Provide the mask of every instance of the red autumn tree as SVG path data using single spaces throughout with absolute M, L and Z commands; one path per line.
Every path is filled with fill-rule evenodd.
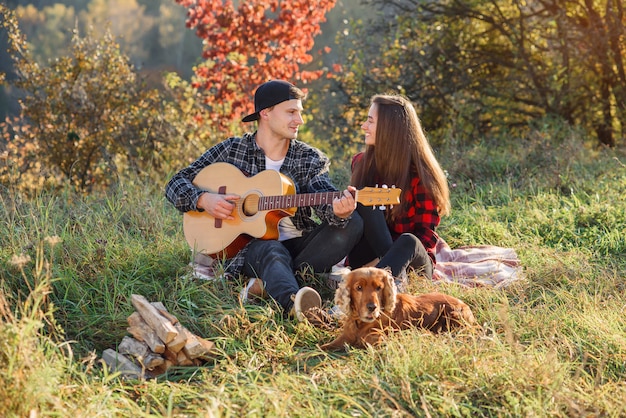
M 270 79 L 283 79 L 305 83 L 320 78 L 322 71 L 306 71 L 301 68 L 312 61 L 311 51 L 314 45 L 314 36 L 320 33 L 320 23 L 324 22 L 326 13 L 335 6 L 336 0 L 241 0 L 237 9 L 231 0 L 175 0 L 180 4 L 188 8 L 187 28 L 195 29 L 197 36 L 204 40 L 203 57 L 206 61 L 195 69 L 196 75 L 193 85 L 203 91 L 204 102 L 208 105 L 211 119 L 223 127 L 254 110 L 249 96 L 256 86 Z

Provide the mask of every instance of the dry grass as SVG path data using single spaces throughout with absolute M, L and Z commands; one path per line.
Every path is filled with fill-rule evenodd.
M 569 165 L 562 174 L 567 176 L 568 192 L 549 175 L 542 185 L 542 176 L 520 166 L 508 179 L 497 176 L 500 168 L 483 161 L 473 174 L 454 172 L 454 214 L 443 221 L 439 232 L 451 245 L 492 244 L 516 248 L 524 264 L 526 279 L 502 290 L 441 285 L 413 280 L 409 289 L 417 293 L 438 288 L 465 300 L 471 306 L 483 330 L 438 336 L 417 332 L 397 333 L 378 348 L 330 355 L 319 350 L 319 344 L 331 340 L 333 334 L 284 319 L 274 303 L 242 306 L 236 299 L 241 280 L 208 282 L 186 279 L 190 254 L 182 237 L 181 218 L 162 197 L 161 189 L 129 186 L 103 196 L 45 195 L 23 200 L 10 193 L 0 193 L 0 284 L 0 368 L 0 416 L 207 416 L 381 416 L 624 416 L 626 339 L 623 331 L 626 211 L 626 170 L 617 163 L 625 158 L 618 152 L 603 152 Z M 215 341 L 221 354 L 216 361 L 199 368 L 181 368 L 153 381 L 124 381 L 103 369 L 96 357 L 106 348 L 114 348 L 126 333 L 125 319 L 133 310 L 129 298 L 134 292 L 162 302 L 193 332 Z M 495 150 L 490 146 L 471 150 L 475 164 Z M 512 157 L 509 163 L 532 165 Z M 558 153 L 542 144 L 543 153 Z

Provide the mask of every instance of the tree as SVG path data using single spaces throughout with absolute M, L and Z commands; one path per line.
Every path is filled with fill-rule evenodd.
M 242 0 L 236 10 L 231 0 L 175 0 L 180 4 L 189 8 L 187 26 L 195 30 L 198 37 L 204 40 L 203 58 L 207 60 L 196 68 L 196 78 L 193 85 L 203 91 L 204 99 L 209 108 L 211 120 L 222 128 L 227 128 L 231 122 L 252 111 L 250 92 L 259 84 L 273 78 L 298 80 L 305 84 L 320 77 L 323 70 L 303 70 L 302 66 L 311 63 L 313 57 L 308 53 L 314 46 L 313 37 L 320 32 L 320 23 L 325 21 L 325 14 L 335 6 L 335 0 Z
M 484 133 L 494 129 L 524 128 L 538 118 L 557 118 L 582 127 L 597 135 L 600 144 L 615 146 L 615 136 L 624 135 L 623 122 L 626 118 L 626 78 L 624 74 L 624 56 L 626 52 L 626 37 L 622 0 L 535 0 L 531 1 L 463 0 L 424 1 L 414 0 L 385 0 L 376 2 L 383 12 L 380 19 L 357 28 L 354 51 L 347 59 L 342 85 L 348 91 L 364 91 L 360 88 L 372 85 L 404 93 L 419 105 L 428 126 L 467 134 Z M 373 50 L 367 43 L 375 33 L 386 44 L 386 48 Z

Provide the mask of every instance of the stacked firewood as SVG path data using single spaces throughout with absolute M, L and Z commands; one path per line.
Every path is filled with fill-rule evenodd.
M 136 311 L 127 318 L 129 324 L 128 331 L 132 336 L 125 336 L 120 343 L 117 351 L 110 349 L 104 350 L 102 357 L 111 370 L 120 372 L 124 377 L 141 378 L 155 377 L 164 373 L 172 366 L 198 366 L 215 355 L 214 344 L 192 333 L 180 323 L 176 317 L 169 312 L 161 302 L 148 302 L 146 298 L 140 295 L 132 295 L 131 300 Z

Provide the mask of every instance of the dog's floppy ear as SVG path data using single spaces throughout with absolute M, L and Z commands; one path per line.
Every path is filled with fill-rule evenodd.
M 347 274 L 343 275 L 342 280 L 339 285 L 335 293 L 334 302 L 339 307 L 342 314 L 348 316 L 352 315 L 351 314 L 350 287 L 349 284 L 352 272 Z
M 385 285 L 383 291 L 383 299 L 382 303 L 384 311 L 391 312 L 395 309 L 397 290 L 394 279 L 389 269 L 385 269 L 381 269 L 384 276 L 384 281 Z

